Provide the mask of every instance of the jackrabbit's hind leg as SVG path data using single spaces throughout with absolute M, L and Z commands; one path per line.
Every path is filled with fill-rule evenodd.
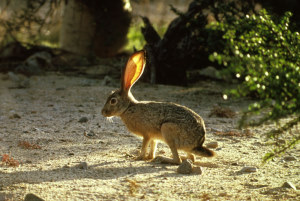
M 177 148 L 174 146 L 170 146 L 169 144 L 173 157 L 172 161 L 170 161 L 170 163 L 179 164 L 181 164 L 182 160 L 181 162 L 181 159 L 178 154 Z
M 187 156 L 185 156 L 181 157 L 181 160 L 185 160 L 189 159 L 193 162 L 195 162 L 195 158 L 194 154 L 188 153 L 187 151 Z
M 170 146 L 169 144 L 173 157 L 174 158 L 169 158 L 161 156 L 158 156 L 152 160 L 155 162 L 157 162 L 169 164 L 181 164 L 181 159 L 178 154 L 177 148 L 174 146 Z
M 195 162 L 195 155 L 190 153 L 187 153 L 187 159 L 189 159 L 193 162 Z
M 164 123 L 161 127 L 161 133 L 163 138 L 166 143 L 170 148 L 173 156 L 172 160 L 171 158 L 162 157 L 160 156 L 155 158 L 153 161 L 157 162 L 175 164 L 181 164 L 181 158 L 179 157 L 177 149 L 178 145 L 178 138 L 180 134 L 180 133 L 176 132 L 178 131 L 178 125 L 177 125 L 173 123 Z
M 156 157 L 155 161 L 159 161 L 163 163 L 177 164 L 181 164 L 181 158 L 179 157 L 177 149 L 178 145 L 178 135 L 180 135 L 180 133 L 177 133 L 178 127 L 176 124 L 172 123 L 164 123 L 161 127 L 161 133 L 164 140 L 168 145 L 170 147 L 173 157 L 172 159 L 163 157 Z

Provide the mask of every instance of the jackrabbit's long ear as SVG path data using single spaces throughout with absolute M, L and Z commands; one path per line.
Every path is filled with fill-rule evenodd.
M 145 52 L 142 50 L 133 54 L 129 59 L 125 68 L 125 70 L 123 74 L 121 88 L 122 86 L 122 91 L 128 93 L 130 89 L 137 80 L 139 79 L 143 72 L 145 65 Z

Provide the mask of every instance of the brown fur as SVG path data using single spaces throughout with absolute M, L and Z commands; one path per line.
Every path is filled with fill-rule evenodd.
M 121 117 L 128 130 L 137 135 L 143 137 L 143 142 L 141 152 L 138 159 L 153 159 L 155 155 L 157 140 L 165 142 L 170 148 L 173 155 L 173 159 L 159 157 L 157 158 L 162 162 L 181 164 L 181 159 L 178 154 L 178 150 L 182 150 L 186 152 L 188 158 L 194 161 L 194 154 L 207 157 L 213 156 L 214 152 L 202 146 L 205 139 L 205 127 L 203 119 L 196 113 L 187 107 L 173 103 L 149 101 L 137 101 L 132 95 L 130 89 L 124 89 L 124 80 L 122 79 L 121 89 L 116 91 L 109 96 L 105 105 L 102 110 L 102 114 L 106 117 L 115 116 Z M 150 150 L 147 155 L 147 149 L 150 144 Z

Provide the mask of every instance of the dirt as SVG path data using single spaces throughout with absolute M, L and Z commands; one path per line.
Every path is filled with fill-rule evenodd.
M 0 74 L 0 160 L 0 200 L 23 200 L 26 194 L 32 193 L 45 200 L 185 200 L 300 200 L 299 191 L 282 186 L 286 181 L 291 183 L 300 190 L 300 155 L 299 146 L 283 155 L 262 166 L 262 158 L 264 154 L 271 150 L 270 141 L 263 136 L 264 132 L 274 128 L 274 124 L 243 130 L 236 129 L 237 122 L 241 115 L 241 111 L 247 107 L 249 100 L 222 100 L 222 92 L 227 86 L 222 83 L 210 81 L 203 81 L 189 87 L 180 87 L 157 85 L 151 85 L 139 82 L 133 88 L 133 93 L 138 100 L 154 100 L 175 102 L 189 107 L 202 116 L 205 121 L 207 129 L 206 143 L 217 142 L 217 147 L 213 149 L 218 155 L 213 158 L 202 158 L 198 157 L 193 165 L 202 169 L 202 174 L 193 173 L 185 175 L 177 173 L 177 165 L 160 164 L 149 161 L 139 161 L 135 160 L 141 145 L 141 139 L 127 131 L 120 119 L 116 118 L 111 122 L 104 118 L 100 112 L 109 93 L 119 85 L 118 81 L 107 86 L 102 85 L 102 80 L 76 76 L 65 76 L 58 73 L 48 73 L 44 76 L 34 76 L 29 79 L 30 84 L 22 88 L 14 81 L 8 79 L 7 75 Z M 227 118 L 211 115 L 213 109 L 217 106 L 228 108 L 237 113 L 231 118 Z M 166 145 L 161 143 L 158 147 L 158 155 L 171 156 L 170 150 Z M 283 161 L 284 156 L 293 156 L 295 160 Z M 250 167 L 251 171 L 241 171 L 245 167 Z M 9 164 L 9 159 L 15 163 Z

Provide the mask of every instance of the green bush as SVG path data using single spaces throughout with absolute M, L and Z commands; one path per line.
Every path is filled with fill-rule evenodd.
M 285 133 L 291 133 L 292 137 L 288 142 L 281 144 L 263 158 L 265 162 L 275 156 L 280 154 L 300 142 L 300 136 L 299 132 L 295 134 L 290 132 L 300 121 L 300 36 L 298 32 L 294 32 L 289 29 L 291 13 L 287 12 L 282 18 L 278 19 L 271 16 L 263 9 L 259 15 L 248 15 L 230 23 L 214 23 L 210 28 L 218 32 L 222 32 L 225 45 L 223 50 L 210 55 L 210 60 L 215 61 L 226 66 L 226 73 L 234 74 L 241 82 L 238 88 L 231 90 L 230 93 L 239 96 L 249 96 L 257 98 L 258 101 L 250 105 L 248 110 L 244 114 L 240 122 L 240 126 L 256 126 L 264 123 L 269 120 L 279 122 L 279 120 L 286 117 L 290 117 L 288 122 L 282 125 L 278 125 L 277 129 L 268 133 L 268 137 L 276 140 Z M 258 113 L 262 114 L 263 117 L 255 121 L 249 121 L 250 117 Z
M 131 52 L 132 52 L 135 47 L 138 50 L 143 49 L 144 45 L 145 47 L 146 42 L 143 35 L 140 30 L 141 30 L 142 24 L 137 23 L 133 23 L 130 27 L 128 32 L 127 35 L 127 43 L 125 47 L 124 46 L 124 50 Z M 159 26 L 154 24 L 153 26 L 160 36 L 161 37 L 163 36 L 166 31 L 167 27 L 168 26 L 164 25 Z

